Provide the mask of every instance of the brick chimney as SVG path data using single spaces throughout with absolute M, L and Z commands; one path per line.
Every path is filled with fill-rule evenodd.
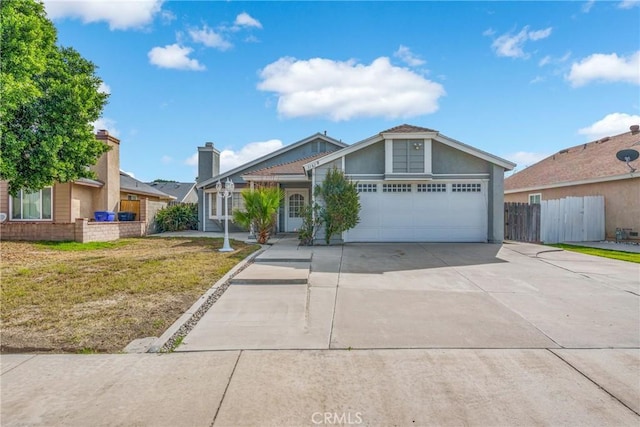
M 204 147 L 198 147 L 198 171 L 197 184 L 211 178 L 220 174 L 220 153 L 214 146 L 213 142 L 206 142 Z
M 118 211 L 120 195 L 120 155 L 119 151 L 120 141 L 119 139 L 109 134 L 108 130 L 98 130 L 95 137 L 112 148 L 100 157 L 95 165 L 90 168 L 96 173 L 98 180 L 104 183 L 104 185 L 97 194 L 94 200 L 94 204 L 95 210 Z
M 635 124 L 637 125 L 632 125 L 630 126 L 630 130 L 632 135 L 638 134 L 640 131 L 640 125 Z

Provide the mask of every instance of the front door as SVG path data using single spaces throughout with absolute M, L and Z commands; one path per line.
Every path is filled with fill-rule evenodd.
M 300 229 L 302 225 L 302 217 L 301 208 L 308 203 L 309 192 L 308 189 L 285 189 L 285 232 L 294 232 Z

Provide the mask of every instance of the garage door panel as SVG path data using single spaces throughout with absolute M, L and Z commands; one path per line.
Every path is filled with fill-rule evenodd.
M 381 192 L 360 194 L 361 205 L 360 222 L 355 228 L 345 233 L 345 241 L 356 242 L 399 242 L 403 241 L 458 242 L 484 242 L 487 238 L 487 205 L 485 184 L 482 192 L 451 192 L 451 185 L 447 186 L 447 192 L 416 192 L 414 184 L 412 192 L 390 193 Z

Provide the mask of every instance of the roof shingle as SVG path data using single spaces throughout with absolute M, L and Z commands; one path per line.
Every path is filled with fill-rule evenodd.
M 396 126 L 392 128 L 385 130 L 379 133 L 409 133 L 430 132 L 438 132 L 432 129 L 406 124 L 401 124 L 403 125 Z
M 633 148 L 640 151 L 640 144 L 632 147 L 635 143 L 640 143 L 640 133 L 627 132 L 622 134 L 601 139 L 562 150 L 555 154 L 505 179 L 504 185 L 505 191 L 513 191 L 521 189 L 541 187 L 562 183 L 596 179 L 620 175 L 630 172 L 628 167 L 616 158 L 616 153 L 623 149 Z M 639 161 L 630 163 L 640 170 Z
M 264 176 L 287 175 L 305 175 L 303 165 L 332 153 L 333 152 L 325 152 L 293 161 L 249 172 L 242 176 Z

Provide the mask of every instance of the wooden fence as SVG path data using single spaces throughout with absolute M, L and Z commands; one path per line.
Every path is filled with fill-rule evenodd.
M 584 197 L 570 197 L 554 200 L 544 200 L 539 204 L 513 203 L 505 203 L 504 207 L 505 215 L 505 239 L 526 242 L 539 242 L 550 243 L 599 241 L 605 239 L 605 223 L 604 196 L 586 196 Z
M 140 200 L 121 200 L 120 203 L 120 211 L 125 212 L 132 212 L 136 214 L 135 218 L 136 222 L 141 220 L 140 211 Z
M 504 221 L 505 225 L 505 239 L 510 240 L 526 242 L 540 242 L 541 206 L 538 204 L 516 203 L 505 203 L 504 206 L 505 217 Z

